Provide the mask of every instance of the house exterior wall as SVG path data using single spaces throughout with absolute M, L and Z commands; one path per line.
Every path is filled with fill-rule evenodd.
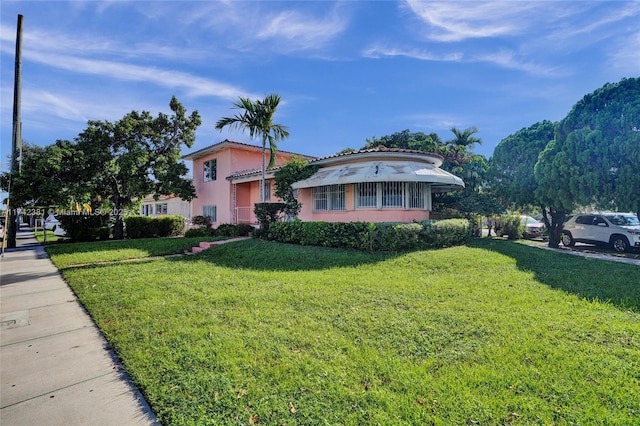
M 216 206 L 216 219 L 212 222 L 214 226 L 224 223 L 232 223 L 233 218 L 232 197 L 232 184 L 225 178 L 234 172 L 240 170 L 254 168 L 261 165 L 261 152 L 249 150 L 231 148 L 209 154 L 194 160 L 193 165 L 194 184 L 197 196 L 192 202 L 192 216 L 203 215 L 205 206 Z M 204 163 L 216 159 L 216 180 L 205 181 L 204 170 Z
M 303 221 L 347 222 L 409 222 L 427 220 L 430 216 L 430 210 L 422 209 L 376 208 L 356 208 L 355 198 L 354 185 L 347 185 L 346 190 L 346 209 L 339 211 L 313 211 L 313 205 L 312 190 L 307 188 L 299 189 L 297 199 L 302 205 L 298 218 Z
M 409 222 L 430 219 L 432 193 L 461 189 L 465 186 L 461 179 L 439 168 L 442 163 L 442 157 L 435 154 L 399 149 L 388 149 L 383 147 L 316 159 L 288 152 L 278 152 L 277 166 L 285 164 L 294 156 L 308 160 L 321 168 L 312 176 L 295 183 L 298 200 L 303 204 L 298 218 L 305 221 L 350 222 L 356 221 L 373 222 Z M 214 216 L 212 223 L 214 227 L 224 223 L 257 223 L 253 212 L 255 203 L 260 202 L 260 182 L 262 158 L 262 147 L 226 140 L 183 157 L 193 162 L 194 184 L 197 196 L 192 202 L 191 216 L 205 215 Z M 216 159 L 216 177 L 205 181 L 205 162 Z M 272 171 L 267 171 L 266 179 L 270 186 L 270 196 L 267 201 L 275 202 L 280 201 L 273 195 L 275 184 Z
M 193 180 L 197 196 L 192 202 L 191 216 L 204 215 L 204 206 L 216 206 L 216 218 L 211 224 L 215 227 L 225 223 L 256 223 L 253 212 L 254 204 L 260 202 L 259 176 L 250 182 L 240 183 L 229 182 L 226 177 L 243 170 L 260 170 L 262 163 L 262 152 L 261 147 L 236 145 L 230 145 L 224 149 L 193 159 Z M 216 180 L 205 181 L 204 170 L 204 164 L 212 159 L 216 159 Z M 277 165 L 281 165 L 289 161 L 294 154 L 277 152 Z M 273 179 L 267 179 L 267 182 L 271 182 L 271 192 L 274 187 Z M 234 203 L 234 188 L 235 190 L 235 206 Z
M 141 214 L 147 216 L 177 215 L 181 215 L 188 219 L 191 217 L 190 214 L 191 207 L 189 202 L 184 201 L 178 197 L 168 197 L 160 196 L 157 201 L 150 197 L 145 198 L 142 203 Z M 164 207 L 166 204 L 166 214 Z

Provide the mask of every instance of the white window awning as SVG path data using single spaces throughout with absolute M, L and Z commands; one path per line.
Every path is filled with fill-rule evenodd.
M 336 165 L 322 168 L 309 178 L 292 184 L 293 189 L 307 188 L 339 184 L 348 184 L 368 182 L 422 182 L 432 184 L 432 192 L 439 192 L 456 190 L 464 188 L 464 183 L 461 178 L 439 168 L 435 165 L 417 161 L 402 161 L 385 160 L 381 161 L 367 161 Z

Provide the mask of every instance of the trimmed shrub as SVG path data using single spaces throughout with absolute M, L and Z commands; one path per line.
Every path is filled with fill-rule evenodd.
M 269 229 L 270 224 L 277 222 L 280 220 L 286 208 L 286 203 L 264 203 L 256 203 L 254 206 L 254 213 L 259 223 L 261 228 L 267 230 Z
M 191 219 L 191 223 L 196 226 L 210 228 L 212 224 L 211 222 L 211 218 L 209 216 L 205 216 L 197 215 L 198 216 L 193 216 Z
M 125 217 L 124 221 L 126 226 L 126 233 L 128 238 L 132 239 L 156 237 L 162 237 L 177 236 L 182 234 L 184 229 L 185 224 L 184 217 L 180 215 L 172 215 L 168 216 L 153 217 L 141 216 L 131 216 Z
M 444 247 L 467 244 L 472 230 L 469 220 L 459 219 L 450 219 L 439 221 L 426 221 L 419 223 L 386 223 L 352 222 L 348 223 L 336 222 L 303 222 L 299 220 L 288 222 L 280 222 L 272 223 L 267 231 L 263 231 L 254 235 L 270 240 L 286 243 L 343 248 L 372 251 L 402 251 L 426 248 Z
M 423 231 L 422 236 L 427 247 L 441 248 L 467 244 L 471 236 L 472 226 L 471 221 L 464 219 L 445 219 L 447 220 L 429 221 L 422 221 Z
M 79 215 L 61 215 L 57 217 L 60 222 L 60 226 L 65 230 L 67 236 L 72 241 L 82 242 L 87 241 L 104 240 L 109 239 L 110 234 L 110 230 L 108 226 L 109 219 L 109 215 L 77 214 Z
M 187 238 L 198 237 L 213 237 L 214 235 L 214 230 L 211 228 L 201 227 L 199 228 L 195 228 L 189 229 L 186 231 L 184 236 Z
M 252 225 L 244 223 L 236 224 L 237 228 L 237 235 L 240 236 L 249 236 L 255 229 Z

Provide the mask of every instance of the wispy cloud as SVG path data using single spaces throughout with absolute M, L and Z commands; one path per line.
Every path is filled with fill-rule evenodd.
M 319 18 L 311 15 L 306 15 L 297 11 L 286 11 L 275 14 L 267 18 L 267 24 L 260 30 L 256 34 L 259 39 L 268 40 L 275 40 L 281 49 L 283 48 L 288 51 L 318 49 L 323 47 L 344 31 L 347 26 L 347 20 L 345 16 L 340 14 L 335 10 L 333 10 L 326 15 Z
M 519 34 L 528 27 L 529 11 L 538 7 L 537 3 L 525 2 L 428 2 L 415 0 L 407 0 L 406 4 L 411 11 L 422 20 L 429 25 L 427 29 L 427 38 L 435 41 L 452 42 L 473 38 L 484 38 Z
M 198 97 L 209 96 L 232 99 L 242 96 L 257 97 L 237 87 L 180 71 L 168 70 L 152 67 L 141 66 L 118 62 L 93 59 L 89 59 L 38 52 L 29 52 L 24 55 L 26 59 L 52 67 L 81 74 L 98 75 L 113 79 L 138 82 L 152 83 L 163 87 L 184 89 L 188 97 Z
M 436 54 L 427 50 L 415 48 L 405 49 L 394 47 L 389 47 L 380 45 L 376 45 L 365 49 L 362 53 L 363 57 L 374 58 L 389 57 L 402 56 L 421 60 L 430 61 L 455 62 L 462 62 L 464 54 L 458 52 L 443 54 Z

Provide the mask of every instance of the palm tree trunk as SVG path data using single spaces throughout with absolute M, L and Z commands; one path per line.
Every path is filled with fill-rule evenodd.
M 263 136 L 262 147 L 262 171 L 260 185 L 260 199 L 263 204 L 266 200 L 265 191 L 266 168 L 266 136 Z

